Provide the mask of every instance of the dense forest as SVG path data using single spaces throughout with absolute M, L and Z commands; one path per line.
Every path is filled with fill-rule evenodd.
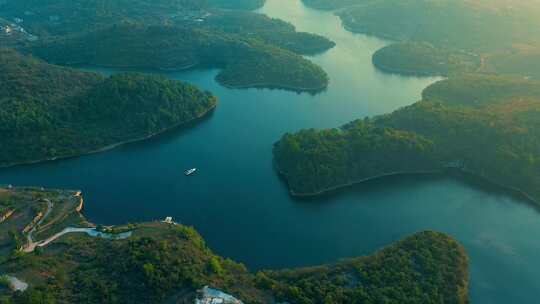
M 0 273 L 15 276 L 31 286 L 24 292 L 11 292 L 6 289 L 0 289 L 0 303 L 26 304 L 83 303 L 193 303 L 197 288 L 207 285 L 225 291 L 246 303 L 337 304 L 366 303 L 441 303 L 468 304 L 468 258 L 463 248 L 457 241 L 443 234 L 434 232 L 419 232 L 368 256 L 350 259 L 334 264 L 301 269 L 250 272 L 243 265 L 217 255 L 206 245 L 204 239 L 192 228 L 180 225 L 151 222 L 118 227 L 114 230 L 132 229 L 132 234 L 128 239 L 116 240 L 90 237 L 84 234 L 69 234 L 32 253 L 9 252 L 0 255 Z M 64 197 L 65 191 L 52 191 L 33 189 L 10 189 L 0 188 L 0 206 L 15 196 L 22 209 L 25 198 L 29 206 L 33 200 L 48 199 L 55 202 Z M 17 214 L 0 225 L 0 232 L 5 234 L 12 221 L 19 221 Z
M 297 304 L 333 303 L 338 304 L 363 303 L 429 303 L 435 299 L 439 303 L 468 303 L 468 259 L 462 247 L 454 240 L 442 234 L 431 232 L 419 233 L 384 249 L 371 256 L 348 260 L 337 264 L 305 269 L 251 273 L 242 265 L 214 254 L 205 244 L 204 240 L 191 228 L 181 226 L 169 227 L 153 224 L 140 225 L 134 237 L 128 240 L 116 241 L 101 240 L 82 236 L 70 236 L 40 253 L 16 257 L 0 266 L 3 271 L 10 273 L 24 273 L 41 276 L 46 275 L 49 279 L 34 278 L 35 282 L 39 282 L 23 293 L 4 296 L 4 303 L 28 304 L 71 303 L 158 303 L 173 299 L 177 303 L 192 303 L 198 288 L 207 285 L 223 290 L 248 303 L 273 303 L 277 300 Z
M 274 271 L 258 276 L 267 286 L 271 286 L 278 298 L 299 304 L 330 303 L 357 304 L 364 303 L 468 303 L 468 275 L 466 254 L 461 246 L 449 237 L 433 232 L 424 232 L 412 236 L 380 251 L 369 257 L 353 259 L 335 265 L 284 271 Z M 441 269 L 442 264 L 449 268 Z
M 356 121 L 339 129 L 321 130 L 304 130 L 294 134 L 286 134 L 274 147 L 274 154 L 276 163 L 280 172 L 286 179 L 293 194 L 298 195 L 308 195 L 317 194 L 336 187 L 381 175 L 396 172 L 422 171 L 431 170 L 434 164 L 428 161 L 432 150 L 432 142 L 412 133 L 386 128 L 379 128 L 367 121 Z
M 463 51 L 453 50 L 446 48 L 438 48 L 426 42 L 407 43 L 395 43 L 380 49 L 376 51 L 372 58 L 374 65 L 379 69 L 386 72 L 407 75 L 434 75 L 447 76 L 451 74 L 476 72 L 480 67 L 481 61 L 480 56 Z
M 223 31 L 229 34 L 236 34 L 241 37 L 248 37 L 252 39 L 256 38 L 267 44 L 276 46 L 290 51 L 299 54 L 311 55 L 325 51 L 333 47 L 335 43 L 324 37 L 315 34 L 303 32 L 298 32 L 292 24 L 275 18 L 271 18 L 265 15 L 249 12 L 231 11 L 225 12 L 215 12 L 206 18 L 204 22 L 195 23 L 197 27 L 216 30 Z
M 271 86 L 303 90 L 320 90 L 325 88 L 328 83 L 327 75 L 321 68 L 293 52 L 266 43 L 256 38 L 243 38 L 241 34 L 225 33 L 212 27 L 194 28 L 179 26 L 147 26 L 127 22 L 77 36 L 56 38 L 34 44 L 25 50 L 49 62 L 59 64 L 81 64 L 127 68 L 178 69 L 197 66 L 216 67 L 223 69 L 217 78 L 222 84 L 233 87 Z M 294 36 L 294 28 L 288 31 Z
M 540 131 L 540 82 L 511 77 L 476 75 L 470 75 L 447 79 L 425 89 L 422 101 L 389 114 L 349 124 L 339 130 L 302 131 L 293 135 L 287 134 L 275 145 L 274 154 L 277 165 L 289 183 L 293 194 L 314 194 L 326 189 L 346 185 L 353 181 L 401 171 L 441 171 L 448 167 L 456 167 L 502 185 L 523 191 L 536 201 L 540 201 Z M 405 136 L 380 136 L 382 132 L 407 135 Z M 382 151 L 376 154 L 371 153 L 379 147 Z
M 212 67 L 224 69 L 217 79 L 224 85 L 231 87 L 276 87 L 301 91 L 321 91 L 328 85 L 327 75 L 321 68 L 301 56 L 325 51 L 333 47 L 334 43 L 323 37 L 313 34 L 297 32 L 291 24 L 249 11 L 225 10 L 220 9 L 225 3 L 228 8 L 259 6 L 263 1 L 224 1 L 160 0 L 156 2 L 145 0 L 136 0 L 129 4 L 122 0 L 104 2 L 100 0 L 82 1 L 48 0 L 38 3 L 29 0 L 18 2 L 7 2 L 0 7 L 0 16 L 13 19 L 20 17 L 27 31 L 39 36 L 38 40 L 19 48 L 22 52 L 31 53 L 49 62 L 63 65 L 80 64 L 127 68 L 180 69 L 197 66 Z
M 216 106 L 216 98 L 207 92 L 203 92 L 192 86 L 176 81 L 172 81 L 163 77 L 138 74 L 121 74 L 106 78 L 99 75 L 51 65 L 32 58 L 23 56 L 11 50 L 0 48 L 0 130 L 3 136 L 0 142 L 0 166 L 77 155 L 101 149 L 117 143 L 141 139 L 202 116 Z

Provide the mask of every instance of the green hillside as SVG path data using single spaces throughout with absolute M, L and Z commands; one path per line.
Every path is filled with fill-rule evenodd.
M 154 26 L 150 27 L 129 23 L 124 23 L 104 29 L 74 37 L 54 39 L 34 45 L 27 51 L 49 62 L 66 65 L 80 64 L 122 68 L 164 69 L 180 69 L 199 66 L 220 68 L 224 70 L 217 76 L 217 80 L 224 85 L 232 87 L 276 87 L 303 90 L 322 90 L 328 85 L 327 74 L 319 67 L 295 53 L 267 44 L 256 39 L 243 39 L 240 35 L 228 34 L 208 29 L 193 29 L 171 26 Z
M 316 194 L 331 188 L 337 188 L 363 179 L 402 172 L 444 171 L 448 167 L 460 169 L 506 187 L 521 191 L 537 202 L 540 202 L 540 131 L 540 82 L 509 77 L 470 75 L 452 78 L 433 84 L 424 91 L 422 101 L 389 114 L 352 123 L 338 130 L 306 131 L 284 136 L 274 149 L 274 155 L 278 167 L 287 180 L 293 194 Z
M 73 156 L 99 150 L 123 142 L 142 139 L 203 116 L 216 106 L 216 98 L 207 92 L 203 92 L 190 85 L 160 77 L 138 74 L 121 74 L 106 78 L 99 75 L 51 65 L 30 57 L 26 57 L 7 49 L 0 49 L 0 128 L 2 135 L 0 157 L 0 166 Z
M 12 292 L 6 289 L 0 290 L 0 302 L 21 304 L 52 303 L 193 303 L 199 288 L 207 285 L 221 290 L 246 303 L 333 303 L 338 304 L 361 303 L 422 303 L 436 299 L 437 303 L 468 304 L 468 258 L 462 246 L 449 236 L 434 232 L 420 232 L 367 256 L 349 259 L 333 264 L 297 269 L 251 272 L 243 265 L 215 254 L 205 243 L 204 239 L 192 228 L 176 224 L 150 222 L 107 228 L 97 227 L 110 238 L 88 236 L 85 232 L 67 233 L 29 253 L 14 251 L 3 253 L 0 257 L 0 272 L 16 278 L 28 284 L 28 289 L 23 292 Z M 40 190 L 33 188 L 0 188 L 0 206 L 9 202 L 15 212 L 4 222 L 0 224 L 0 232 L 7 234 L 9 226 L 13 231 L 4 242 L 26 241 L 27 234 L 21 231 L 25 225 L 20 215 L 33 205 L 37 211 L 47 207 L 46 201 L 52 202 L 53 214 L 62 201 L 83 201 L 75 192 L 59 190 Z M 58 226 L 88 227 L 92 224 L 56 222 Z

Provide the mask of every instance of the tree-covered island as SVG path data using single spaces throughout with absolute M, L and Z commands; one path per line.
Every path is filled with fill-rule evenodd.
M 200 90 L 191 85 L 157 76 L 129 73 L 106 77 L 96 74 L 52 65 L 33 58 L 22 55 L 10 49 L 0 49 L 0 131 L 0 166 L 5 166 L 80 155 L 111 148 L 119 144 L 143 139 L 202 117 L 216 106 L 217 99 L 209 93 Z
M 468 304 L 468 258 L 463 247 L 449 236 L 435 232 L 420 232 L 395 243 L 368 256 L 349 259 L 333 264 L 297 269 L 250 272 L 244 265 L 217 255 L 205 243 L 204 239 L 192 228 L 177 224 L 172 221 L 143 223 L 112 227 L 95 226 L 82 216 L 83 200 L 80 192 L 76 191 L 0 187 L 0 274 L 5 288 L 0 289 L 0 303 L 16 304 L 93 303 L 195 303 L 195 299 L 202 296 L 197 291 L 206 286 L 220 290 L 246 304 L 290 303 L 295 304 L 310 304 L 327 303 L 340 304 L 363 303 L 425 303 Z
M 286 179 L 293 195 L 312 195 L 384 175 L 403 173 L 439 172 L 451 168 L 459 169 L 520 192 L 540 203 L 540 82 L 521 78 L 479 75 L 470 75 L 452 78 L 435 83 L 424 90 L 422 100 L 389 114 L 352 122 L 338 129 L 324 130 L 307 130 L 285 135 L 274 147 L 274 156 L 277 168 Z

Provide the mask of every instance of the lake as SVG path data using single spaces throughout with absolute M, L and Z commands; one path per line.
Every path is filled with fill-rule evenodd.
M 84 213 L 93 222 L 111 224 L 152 220 L 172 216 L 178 221 L 195 227 L 205 238 L 212 249 L 222 255 L 244 263 L 251 269 L 304 266 L 336 261 L 342 258 L 368 254 L 408 235 L 426 229 L 441 231 L 454 236 L 466 247 L 471 259 L 471 298 L 473 303 L 535 303 L 540 285 L 540 240 L 535 234 L 540 231 L 540 214 L 520 199 L 490 186 L 446 176 L 402 176 L 373 181 L 315 199 L 295 200 L 289 196 L 286 186 L 273 169 L 271 147 L 285 132 L 293 132 L 303 128 L 326 128 L 340 126 L 354 119 L 386 113 L 419 100 L 421 91 L 438 78 L 417 78 L 383 74 L 375 70 L 371 62 L 371 54 L 389 43 L 373 37 L 349 33 L 342 28 L 339 19 L 330 13 L 305 8 L 298 0 L 270 0 L 260 12 L 292 22 L 301 30 L 324 35 L 338 43 L 334 49 L 310 58 L 326 70 L 331 78 L 328 90 L 315 96 L 278 90 L 232 90 L 219 86 L 214 80 L 217 70 L 196 70 L 184 72 L 165 73 L 168 77 L 183 80 L 209 90 L 219 97 L 220 104 L 213 114 L 196 125 L 170 132 L 147 141 L 127 145 L 108 152 L 71 159 L 0 170 L 0 183 L 79 189 L 84 191 L 86 205 Z M 188 178 L 183 175 L 184 169 L 198 167 L 200 172 Z M 108 74 L 116 71 L 95 69 Z

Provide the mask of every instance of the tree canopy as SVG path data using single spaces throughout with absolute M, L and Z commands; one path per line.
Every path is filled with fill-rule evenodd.
M 0 130 L 3 135 L 0 141 L 0 166 L 78 155 L 98 150 L 117 143 L 141 139 L 202 116 L 216 105 L 216 99 L 208 92 L 203 92 L 192 86 L 181 82 L 169 80 L 164 77 L 139 74 L 120 74 L 106 78 L 100 75 L 51 65 L 30 57 L 26 57 L 8 49 L 0 49 L 0 99 Z

